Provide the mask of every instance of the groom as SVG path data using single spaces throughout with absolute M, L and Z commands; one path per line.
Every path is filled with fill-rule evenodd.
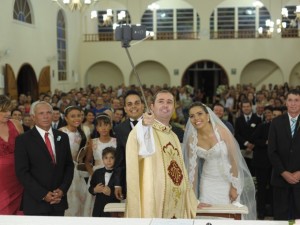
M 16 138 L 15 153 L 15 168 L 17 176 L 24 188 L 23 201 L 23 209 L 25 215 L 63 216 L 65 211 L 68 207 L 67 198 L 67 192 L 71 184 L 73 178 L 74 166 L 71 154 L 68 136 L 62 132 L 51 128 L 52 116 L 52 108 L 50 104 L 42 101 L 33 106 L 33 113 L 32 117 L 36 126 L 29 131 L 21 135 Z

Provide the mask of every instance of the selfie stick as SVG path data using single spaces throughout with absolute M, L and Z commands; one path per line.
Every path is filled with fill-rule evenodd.
M 133 71 L 137 79 L 140 89 L 140 90 L 142 94 L 142 98 L 146 107 L 148 113 L 149 112 L 150 112 L 145 96 L 142 86 L 142 84 L 139 76 L 136 70 L 132 59 L 128 50 L 128 47 L 123 45 L 123 46 L 125 49 L 130 62 L 133 69 Z

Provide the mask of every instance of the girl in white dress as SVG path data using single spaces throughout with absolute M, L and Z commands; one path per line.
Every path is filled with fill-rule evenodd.
M 252 177 L 240 152 L 239 146 L 231 133 L 218 117 L 206 106 L 199 102 L 194 102 L 189 108 L 189 120 L 187 124 L 184 137 L 183 148 L 189 179 L 194 187 L 195 193 L 200 193 L 199 198 L 200 203 L 198 207 L 209 206 L 212 204 L 237 204 L 240 202 L 248 207 L 249 213 L 243 219 L 256 219 L 256 212 L 255 189 Z
M 97 116 L 96 121 L 96 128 L 98 135 L 99 133 L 99 138 L 95 138 L 90 141 L 85 160 L 86 167 L 90 175 L 88 183 L 88 187 L 91 177 L 96 169 L 104 167 L 104 165 L 102 159 L 102 150 L 108 147 L 112 147 L 116 148 L 116 138 L 110 136 L 110 134 L 112 127 L 112 123 L 111 119 L 107 114 L 103 113 Z M 84 216 L 92 216 L 92 212 L 94 204 L 95 197 L 89 194 L 86 201 L 84 208 Z M 92 163 L 94 160 L 94 166 Z
M 81 111 L 78 107 L 74 106 L 70 106 L 65 109 L 65 118 L 67 125 L 59 129 L 67 134 L 68 134 L 71 150 L 73 161 L 75 166 L 74 170 L 74 174 L 72 183 L 68 191 L 68 204 L 69 208 L 65 212 L 65 216 L 83 216 L 83 207 L 86 197 L 87 193 L 86 188 L 86 183 L 83 176 L 82 177 L 77 169 L 77 156 L 81 148 L 85 146 L 86 142 L 86 138 L 83 131 L 80 129 L 81 121 Z

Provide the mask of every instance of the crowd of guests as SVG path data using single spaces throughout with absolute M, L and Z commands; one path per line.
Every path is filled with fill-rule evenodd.
M 142 100 L 138 88 L 134 86 L 126 87 L 122 85 L 114 89 L 101 84 L 95 87 L 91 86 L 77 90 L 73 89 L 66 93 L 57 90 L 53 93 L 42 93 L 37 101 L 33 102 L 30 95 L 20 94 L 19 100 L 11 100 L 4 96 L 0 98 L 0 187 L 0 201 L 0 214 L 55 215 L 78 216 L 109 216 L 103 211 L 106 202 L 119 202 L 127 198 L 126 147 L 128 136 L 137 123 L 143 121 L 146 103 L 152 109 L 157 107 L 157 112 L 154 116 L 159 122 L 160 110 L 151 99 L 164 89 L 174 96 L 172 103 L 175 107 L 165 111 L 171 112 L 167 121 L 181 143 L 188 177 L 200 202 L 198 207 L 236 202 L 246 204 L 250 210 L 254 209 L 252 219 L 257 215 L 257 219 L 263 219 L 267 216 L 272 216 L 276 219 L 291 219 L 300 217 L 299 193 L 300 168 L 297 132 L 299 127 L 298 116 L 300 112 L 300 95 L 299 88 L 294 89 L 286 84 L 262 86 L 261 90 L 256 90 L 252 85 L 220 86 L 211 100 L 200 90 L 194 90 L 190 86 L 178 87 L 156 86 L 144 87 L 146 102 Z M 295 124 L 290 129 L 290 119 L 296 119 Z M 284 122 L 288 124 L 288 128 L 282 130 Z M 254 189 L 252 177 L 255 177 L 256 189 Z M 285 140 L 282 132 L 289 132 Z M 7 190 L 14 194 L 13 198 L 7 194 Z M 222 165 L 222 170 L 217 169 L 217 165 Z M 286 121 L 278 121 L 285 116 Z

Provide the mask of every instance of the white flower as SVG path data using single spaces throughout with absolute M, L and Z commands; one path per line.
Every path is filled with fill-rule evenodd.
M 61 136 L 58 136 L 57 139 L 58 143 L 61 139 Z
M 255 122 L 254 124 L 253 122 L 250 126 L 253 128 L 256 126 Z

